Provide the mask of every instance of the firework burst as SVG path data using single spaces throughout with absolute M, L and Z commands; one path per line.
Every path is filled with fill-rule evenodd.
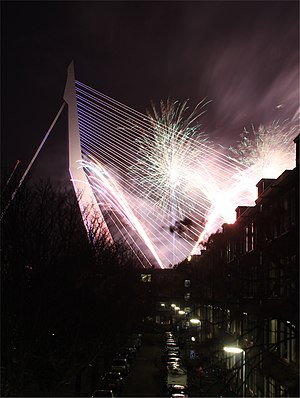
M 240 138 L 242 138 L 236 149 L 230 148 L 231 150 L 239 161 L 249 168 L 254 168 L 256 173 L 263 174 L 264 177 L 269 178 L 277 178 L 284 168 L 294 167 L 294 159 L 295 149 L 293 141 L 299 130 L 299 126 L 292 124 L 287 120 L 282 123 L 277 121 L 267 126 L 260 125 L 257 130 L 252 125 L 252 129 L 249 133 L 246 128 Z
M 198 120 L 204 112 L 203 108 L 206 104 L 202 100 L 192 112 L 188 113 L 187 100 L 182 104 L 168 100 L 165 103 L 161 101 L 159 110 L 152 103 L 152 112 L 148 114 L 151 124 L 151 129 L 145 131 L 142 137 L 138 139 L 139 154 L 137 163 L 131 171 L 137 184 L 142 187 L 147 198 L 153 203 L 161 208 L 165 214 L 170 214 L 173 219 L 180 219 L 194 211 L 195 205 L 191 192 L 195 189 L 197 179 L 195 166 L 200 157 L 204 154 L 198 150 L 199 144 L 208 142 L 207 136 L 201 130 Z
M 205 241 L 211 233 L 220 228 L 223 223 L 233 223 L 235 220 L 235 208 L 240 205 L 253 206 L 257 197 L 256 185 L 261 178 L 277 178 L 284 170 L 293 168 L 295 163 L 295 146 L 293 141 L 299 131 L 299 126 L 292 123 L 286 120 L 282 123 L 277 121 L 267 126 L 260 125 L 256 130 L 253 125 L 251 131 L 244 130 L 240 141 L 235 148 L 229 147 L 229 158 L 234 162 L 227 183 L 220 185 L 218 190 L 216 189 L 213 195 L 210 195 L 211 206 L 207 214 L 207 221 L 205 227 L 200 236 L 198 242 Z M 197 250 L 196 245 L 193 252 Z
M 200 102 L 194 110 L 189 110 L 186 100 L 183 104 L 169 101 L 161 102 L 158 108 L 152 105 L 152 111 L 144 115 L 78 82 L 77 97 L 81 147 L 84 161 L 81 165 L 84 169 L 97 202 L 114 240 L 122 238 L 142 262 L 146 261 L 149 266 L 168 267 L 181 261 L 191 253 L 198 252 L 201 243 L 224 224 L 235 222 L 235 210 L 237 206 L 253 206 L 257 197 L 256 184 L 262 178 L 277 178 L 285 169 L 294 167 L 295 153 L 293 142 L 299 128 L 287 121 L 283 123 L 275 122 L 268 126 L 260 126 L 249 131 L 245 129 L 240 141 L 235 148 L 216 148 L 208 139 L 207 135 L 200 130 L 199 118 L 204 113 L 205 101 Z

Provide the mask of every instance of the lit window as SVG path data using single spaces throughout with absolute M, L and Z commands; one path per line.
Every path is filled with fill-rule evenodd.
M 144 282 L 151 282 L 151 274 L 141 274 L 141 281 Z
M 249 232 L 248 225 L 245 229 L 245 252 L 248 252 L 249 250 Z
M 245 231 L 245 252 L 248 252 L 254 249 L 254 238 L 255 230 L 254 225 L 252 222 L 250 226 L 246 226 Z
M 277 342 L 278 324 L 277 319 L 273 319 L 270 321 L 269 338 L 269 344 L 276 344 Z

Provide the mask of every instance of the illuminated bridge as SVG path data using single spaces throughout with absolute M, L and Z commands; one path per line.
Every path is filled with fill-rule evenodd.
M 199 119 L 204 112 L 206 104 L 202 101 L 190 112 L 186 102 L 182 103 L 168 101 L 160 102 L 160 109 L 153 107 L 152 112 L 145 115 L 103 94 L 75 79 L 73 63 L 69 66 L 64 96 L 64 102 L 22 177 L 7 206 L 1 214 L 2 218 L 66 104 L 68 108 L 69 168 L 71 178 L 78 200 L 83 220 L 89 237 L 105 236 L 108 244 L 121 241 L 139 260 L 143 267 L 169 268 L 183 260 L 191 254 L 197 253 L 208 236 L 219 229 L 224 222 L 231 223 L 235 221 L 235 208 L 240 205 L 253 206 L 257 196 L 256 185 L 260 178 L 277 178 L 285 169 L 293 168 L 295 153 L 293 140 L 297 134 L 297 126 L 287 122 L 283 124 L 275 123 L 246 133 L 236 149 L 216 147 L 201 130 Z
M 106 233 L 109 242 L 120 241 L 127 244 L 145 267 L 152 266 L 164 268 L 183 260 L 191 253 L 203 228 L 204 214 L 208 211 L 209 201 L 201 190 L 195 192 L 195 177 L 193 173 L 195 157 L 193 153 L 196 138 L 189 136 L 181 137 L 175 126 L 169 126 L 134 110 L 80 82 L 75 80 L 73 64 L 70 64 L 64 98 L 68 105 L 69 125 L 69 169 L 74 188 L 79 200 L 81 212 L 87 229 L 93 233 Z M 202 146 L 201 156 L 207 156 L 207 149 L 204 139 Z M 199 151 L 194 151 L 199 159 Z
M 201 130 L 198 121 L 206 104 L 202 102 L 191 112 L 187 114 L 187 101 L 183 104 L 167 102 L 161 102 L 159 110 L 153 106 L 152 112 L 145 115 L 103 94 L 75 79 L 73 63 L 69 67 L 64 99 L 68 106 L 69 124 L 69 170 L 87 230 L 94 234 L 105 233 L 109 243 L 120 241 L 129 246 L 144 267 L 170 267 L 198 251 L 201 243 L 209 234 L 218 230 L 224 222 L 235 222 L 235 208 L 239 205 L 253 205 L 256 198 L 256 184 L 261 177 L 277 178 L 285 168 L 293 167 L 294 151 L 293 140 L 297 133 L 297 125 L 274 123 L 269 127 L 260 126 L 258 130 L 247 134 L 234 153 L 220 148 L 216 149 Z

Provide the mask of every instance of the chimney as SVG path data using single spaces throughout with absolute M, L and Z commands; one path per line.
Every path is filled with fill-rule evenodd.
M 295 145 L 296 143 L 296 167 L 299 167 L 299 139 L 300 135 L 298 133 L 298 135 L 294 140 Z
M 238 219 L 248 208 L 248 206 L 239 206 L 235 209 L 236 213 L 236 219 Z
M 256 184 L 256 186 L 258 189 L 258 198 L 275 180 L 276 179 L 271 179 L 263 178 Z

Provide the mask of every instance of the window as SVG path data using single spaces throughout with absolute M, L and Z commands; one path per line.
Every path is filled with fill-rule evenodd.
M 266 396 L 271 397 L 287 397 L 289 396 L 287 390 L 282 386 L 276 382 L 276 380 L 270 377 L 267 377 L 268 381 L 267 385 L 268 389 L 268 394 L 264 395 Z
M 249 382 L 248 380 L 249 388 L 250 392 L 255 396 L 257 391 L 257 385 L 256 374 L 255 370 L 252 370 L 249 375 Z
M 184 296 L 184 300 L 186 301 L 190 300 L 191 294 L 190 293 L 186 293 Z
M 249 250 L 249 230 L 248 225 L 245 229 L 245 252 L 248 252 Z
M 282 397 L 289 397 L 289 394 L 286 388 L 285 387 L 280 385 L 280 392 L 279 396 Z
M 254 248 L 254 238 L 255 232 L 254 223 L 251 223 L 250 226 L 246 226 L 245 229 L 245 251 L 248 252 L 253 250 Z
M 151 282 L 151 274 L 141 274 L 141 281 L 143 282 L 147 282 L 145 283 L 150 282 Z
M 269 344 L 276 344 L 277 342 L 277 331 L 278 323 L 277 319 L 273 319 L 270 321 L 269 338 Z
M 295 326 L 296 325 L 292 325 L 292 329 L 290 329 L 290 359 L 292 362 L 296 362 L 297 358 L 296 338 Z
M 287 342 L 288 334 L 288 330 L 287 326 L 284 322 L 280 322 L 280 357 L 286 359 L 288 359 L 288 340 Z
M 268 396 L 270 397 L 274 397 L 278 396 L 276 394 L 276 384 L 274 379 L 270 377 L 269 376 L 269 381 L 268 385 L 269 389 L 269 393 Z
M 224 318 L 225 330 L 229 332 L 231 328 L 230 315 L 230 310 L 225 310 L 224 314 Z
M 251 223 L 251 246 L 250 250 L 254 250 L 255 238 L 254 240 L 255 236 L 255 230 L 254 223 Z
M 167 305 L 167 303 L 163 302 L 159 302 L 157 306 L 159 310 L 164 311 L 169 309 Z
M 244 337 L 245 340 L 248 341 L 248 328 L 249 330 L 248 324 L 249 320 L 248 318 L 248 314 L 244 312 L 242 316 L 241 327 L 242 328 L 241 332 Z
M 235 247 L 233 242 L 229 241 L 226 247 L 226 258 L 227 262 L 231 262 L 234 258 L 235 252 Z
M 294 326 L 289 322 L 280 322 L 280 357 L 288 361 L 289 362 L 295 362 L 296 360 L 296 338 Z
M 186 287 L 190 287 L 190 280 L 186 279 L 184 282 L 184 286 Z

